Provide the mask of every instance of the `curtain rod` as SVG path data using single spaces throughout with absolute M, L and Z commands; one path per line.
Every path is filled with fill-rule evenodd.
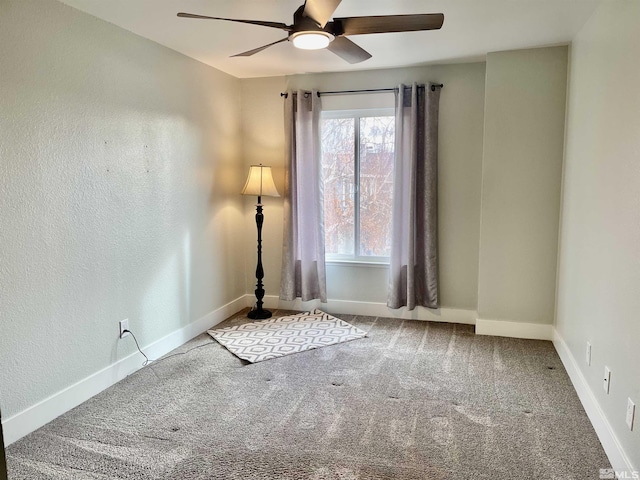
M 322 92 L 318 91 L 317 94 L 319 98 L 322 95 L 333 95 L 350 94 L 354 93 L 358 94 L 363 93 L 393 92 L 397 92 L 398 88 L 397 87 L 393 88 L 386 88 L 370 89 L 350 90 L 330 91 Z M 443 88 L 444 85 L 442 84 L 431 84 L 431 90 L 434 91 L 436 87 Z M 288 93 L 280 93 L 281 97 L 288 98 Z M 309 92 L 305 92 L 305 96 L 311 93 Z M 411 88 L 407 86 L 406 88 Z

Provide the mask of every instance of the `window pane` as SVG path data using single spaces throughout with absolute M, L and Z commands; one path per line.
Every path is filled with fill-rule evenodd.
M 360 256 L 390 256 L 393 169 L 394 163 L 394 149 L 395 121 L 394 117 L 362 117 L 360 123 Z
M 322 119 L 322 172 L 324 188 L 325 240 L 325 254 L 354 255 L 354 217 L 354 151 L 354 119 L 350 118 Z

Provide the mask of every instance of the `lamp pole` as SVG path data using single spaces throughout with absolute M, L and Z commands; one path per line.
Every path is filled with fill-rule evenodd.
M 266 319 L 272 316 L 271 312 L 263 308 L 263 300 L 265 293 L 262 280 L 264 277 L 264 272 L 262 262 L 262 228 L 264 217 L 262 211 L 261 196 L 258 196 L 258 202 L 256 206 L 257 211 L 255 216 L 257 228 L 257 261 L 256 274 L 257 282 L 255 294 L 257 300 L 255 309 L 250 311 L 247 316 L 252 319 Z
M 261 200 L 263 196 L 279 197 L 280 196 L 275 186 L 270 167 L 260 164 L 251 166 L 247 180 L 241 194 L 246 195 L 257 196 L 256 213 L 255 217 L 257 229 L 257 262 L 256 273 L 257 283 L 255 291 L 256 301 L 255 307 L 246 315 L 251 319 L 266 319 L 272 316 L 271 312 L 263 308 L 263 300 L 265 293 L 263 282 L 264 272 L 262 262 L 262 228 L 264 219 L 262 202 Z

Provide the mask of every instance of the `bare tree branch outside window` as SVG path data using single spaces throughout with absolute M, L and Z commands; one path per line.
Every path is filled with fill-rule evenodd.
M 394 152 L 395 120 L 393 116 L 355 116 L 344 118 L 324 118 L 322 124 L 322 167 L 325 209 L 325 248 L 327 254 L 351 257 L 388 257 L 390 253 L 391 204 Z

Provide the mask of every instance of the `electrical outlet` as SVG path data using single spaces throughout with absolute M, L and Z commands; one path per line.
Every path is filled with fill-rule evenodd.
M 635 414 L 635 405 L 631 398 L 628 398 L 628 401 L 626 415 L 626 422 L 630 430 L 633 430 L 633 426 Z
M 586 358 L 585 356 L 586 363 L 589 367 L 591 364 L 591 346 L 590 342 L 587 342 L 586 347 Z
M 609 368 L 605 366 L 604 376 L 603 387 L 606 394 L 609 394 L 610 387 L 611 373 L 610 369 Z
M 129 330 L 129 321 L 128 319 L 124 319 L 119 322 L 119 338 L 123 338 L 129 335 L 129 332 L 125 332 L 125 330 Z

